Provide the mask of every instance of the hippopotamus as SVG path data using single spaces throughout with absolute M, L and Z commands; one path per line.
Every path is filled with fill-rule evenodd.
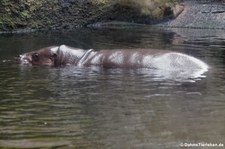
M 177 52 L 167 50 L 145 49 L 124 49 L 102 50 L 95 50 L 91 49 L 87 50 L 76 48 L 71 47 L 64 45 L 59 46 L 53 46 L 47 47 L 34 51 L 22 54 L 17 57 L 17 60 L 20 64 L 37 65 L 59 66 L 72 65 L 83 67 L 86 66 L 95 66 L 105 68 L 128 68 L 132 69 L 139 68 L 145 68 L 154 69 L 169 70 L 186 71 L 188 70 L 206 72 L 209 68 L 207 64 L 200 60 L 192 56 L 185 54 Z

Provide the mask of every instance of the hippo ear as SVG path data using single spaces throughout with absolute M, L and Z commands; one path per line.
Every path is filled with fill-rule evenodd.
M 55 53 L 53 53 L 50 58 L 52 62 L 52 63 L 54 66 L 58 66 L 58 62 L 57 59 L 58 55 Z
M 56 57 L 57 59 L 57 55 L 59 48 L 60 47 L 54 47 L 50 49 L 51 53 L 50 59 L 53 61 L 55 60 Z
M 57 57 L 57 53 L 53 53 L 50 58 L 53 62 L 55 61 Z
M 59 47 L 52 47 L 50 50 L 52 55 L 55 54 L 57 54 L 59 50 Z

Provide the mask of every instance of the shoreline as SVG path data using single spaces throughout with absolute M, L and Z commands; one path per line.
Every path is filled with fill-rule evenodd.
M 78 13 L 70 8 L 78 8 L 72 4 L 62 7 L 68 8 L 69 10 L 65 11 L 64 9 L 60 10 L 56 9 L 53 14 L 49 14 L 42 20 L 37 20 L 40 26 L 33 27 L 29 25 L 21 28 L 3 28 L 0 30 L 0 34 L 15 34 L 36 32 L 43 31 L 53 31 L 74 30 L 85 27 L 97 29 L 106 28 L 128 28 L 144 26 L 151 27 L 165 28 L 206 29 L 225 30 L 225 3 L 221 1 L 217 2 L 210 0 L 202 0 L 198 1 L 190 0 L 185 0 L 181 3 L 178 3 L 171 7 L 168 14 L 162 18 L 157 19 L 151 16 L 145 15 L 141 15 L 137 10 L 125 7 L 117 6 L 112 6 L 95 14 L 99 8 L 88 3 L 78 7 L 83 9 L 83 10 Z M 31 23 L 37 16 L 29 20 L 27 17 L 27 24 Z M 46 13 L 47 6 L 43 12 L 37 15 L 41 16 Z M 89 14 L 86 14 L 86 11 L 91 7 Z M 60 16 L 59 20 L 55 19 Z M 117 15 L 119 14 L 124 14 L 121 16 Z M 70 14 L 66 11 L 71 11 Z M 35 24 L 36 22 L 32 22 Z M 87 6 L 84 8 L 82 7 Z

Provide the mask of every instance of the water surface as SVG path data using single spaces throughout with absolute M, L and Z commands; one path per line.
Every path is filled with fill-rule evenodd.
M 206 30 L 174 29 L 168 30 L 141 27 L 143 28 L 119 29 L 104 29 L 100 30 L 88 29 L 81 29 L 69 32 L 48 32 L 12 35 L 0 35 L 0 148 L 80 148 L 108 148 L 112 149 L 137 148 L 154 148 L 159 149 L 172 148 L 181 148 L 181 143 L 225 143 L 225 71 L 225 30 Z M 60 68 L 32 66 L 22 66 L 14 63 L 13 58 L 17 54 L 52 45 L 59 45 L 65 44 L 75 47 L 87 49 L 143 48 L 153 48 L 177 51 L 189 54 L 198 58 L 210 65 L 210 70 L 205 74 L 205 78 L 187 79 L 166 78 L 153 71 L 143 70 L 87 68 L 79 68 L 72 66 L 68 66 Z

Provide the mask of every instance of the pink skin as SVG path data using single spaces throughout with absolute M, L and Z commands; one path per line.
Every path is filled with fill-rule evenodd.
M 139 49 L 121 50 L 123 49 L 111 50 L 105 50 L 95 51 L 91 49 L 90 50 L 86 50 L 78 49 L 62 45 L 63 46 L 53 46 L 44 48 L 34 51 L 22 54 L 17 57 L 17 62 L 22 64 L 35 65 L 59 66 L 70 64 L 81 66 L 88 66 L 93 65 L 98 66 L 96 65 L 106 68 L 113 68 L 111 67 L 118 68 L 134 68 L 147 67 L 142 63 L 144 62 L 141 62 L 144 56 L 146 56 L 150 55 L 154 57 L 155 56 L 161 55 L 169 52 L 170 51 L 157 50 Z M 131 57 L 134 57 L 132 62 L 129 60 L 133 58 Z M 123 62 L 120 61 L 123 59 Z M 136 53 L 136 58 L 135 56 Z
M 163 50 L 145 49 L 131 49 L 127 50 L 121 49 L 109 50 L 105 50 L 95 51 L 91 49 L 90 50 L 86 50 L 74 48 L 63 45 L 59 46 L 54 46 L 43 48 L 42 49 L 26 53 L 18 56 L 17 61 L 22 64 L 35 65 L 60 66 L 71 64 L 78 66 L 98 66 L 106 68 L 144 68 L 159 69 L 169 71 L 197 71 L 206 72 L 208 69 L 208 65 L 198 59 L 188 55 L 176 52 Z

